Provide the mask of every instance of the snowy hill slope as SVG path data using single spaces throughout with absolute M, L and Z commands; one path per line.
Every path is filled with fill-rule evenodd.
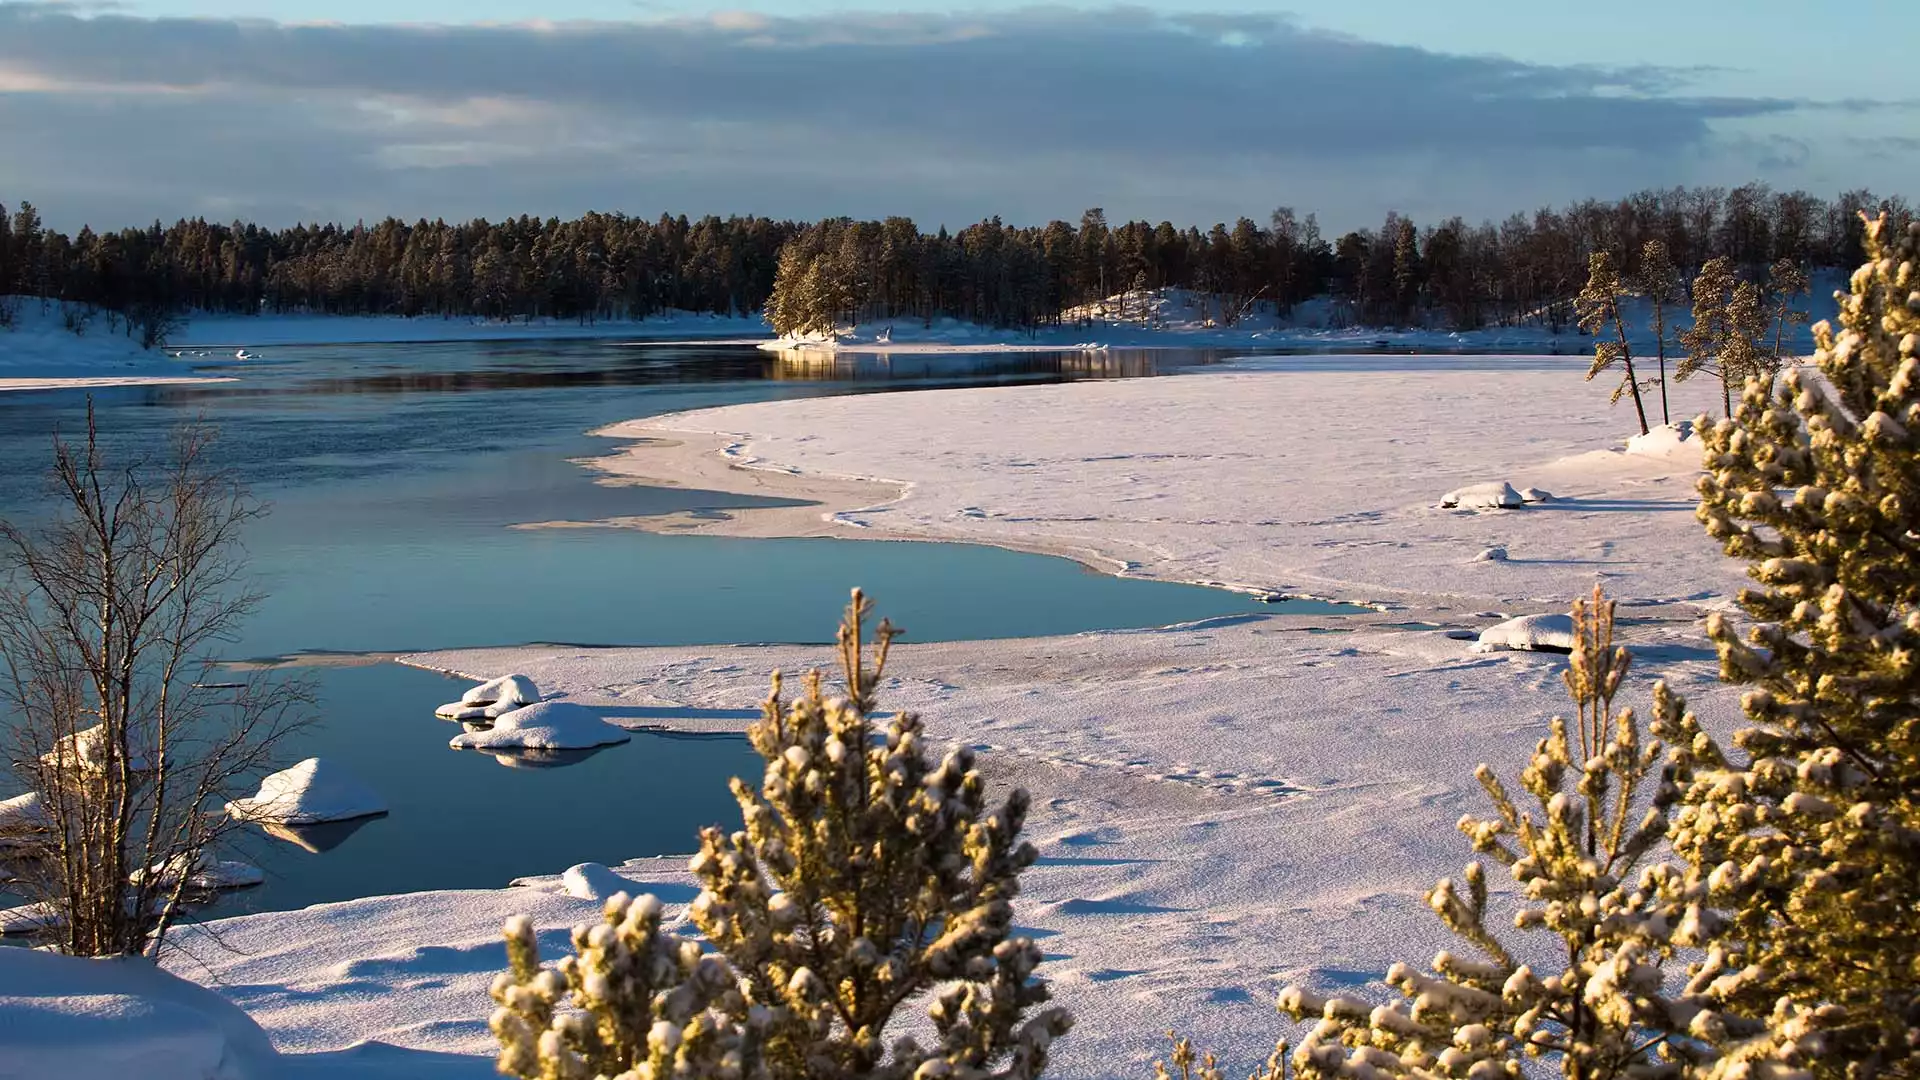
M 142 349 L 138 341 L 125 335 L 125 324 L 104 312 L 65 303 L 26 297 L 0 297 L 0 301 L 11 313 L 11 327 L 0 326 L 0 390 L 45 388 L 63 385 L 112 385 L 189 380 L 200 377 L 162 349 Z

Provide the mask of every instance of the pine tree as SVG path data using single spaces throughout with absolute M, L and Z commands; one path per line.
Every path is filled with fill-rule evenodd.
M 1715 925 L 1678 869 L 1650 857 L 1667 830 L 1670 790 L 1647 802 L 1642 796 L 1657 778 L 1662 746 L 1643 743 L 1633 710 L 1612 707 L 1631 658 L 1612 644 L 1613 606 L 1596 591 L 1573 608 L 1578 637 L 1564 678 L 1577 712 L 1575 723 L 1556 717 L 1520 779 L 1535 807 L 1525 813 L 1487 765 L 1476 773 L 1496 809 L 1492 819 L 1463 818 L 1459 825 L 1475 849 L 1507 868 L 1523 900 L 1514 926 L 1553 939 L 1550 948 L 1523 950 L 1565 959 L 1565 968 L 1542 972 L 1520 961 L 1489 925 L 1489 887 L 1484 863 L 1468 864 L 1463 888 L 1450 879 L 1439 881 L 1426 900 L 1448 927 L 1480 956 L 1438 953 L 1428 974 L 1396 963 L 1386 979 L 1407 1000 L 1376 1007 L 1353 998 L 1322 998 L 1296 986 L 1282 991 L 1280 1011 L 1298 1019 L 1319 1018 L 1291 1059 L 1301 1076 L 1371 1080 L 1400 1076 L 1519 1080 L 1536 1073 L 1527 1060 L 1543 1059 L 1571 1080 L 1660 1077 L 1712 1060 L 1712 1047 L 1697 1036 L 1719 1025 L 1700 974 L 1675 989 L 1665 971 L 1677 948 L 1699 947 Z M 1686 706 L 1662 685 L 1655 687 L 1655 714 L 1677 727 Z
M 1590 256 L 1588 281 L 1575 302 L 1580 327 L 1586 332 L 1601 335 L 1611 323 L 1615 336 L 1613 340 L 1596 340 L 1595 357 L 1586 377 L 1589 381 L 1618 362 L 1624 367 L 1624 376 L 1610 396 L 1610 404 L 1617 403 L 1623 395 L 1630 395 L 1636 410 L 1640 434 L 1649 433 L 1645 409 L 1629 346 L 1620 301 L 1632 293 L 1623 282 L 1608 251 L 1597 251 Z
M 1685 381 L 1703 370 L 1713 375 L 1722 383 L 1724 414 L 1732 415 L 1732 387 L 1735 381 L 1744 379 L 1744 373 L 1729 365 L 1727 353 L 1738 334 L 1730 321 L 1729 305 L 1738 285 L 1731 259 L 1721 255 L 1706 262 L 1692 284 L 1692 325 L 1679 336 L 1686 354 L 1676 369 L 1675 381 Z
M 1691 753 L 1692 778 L 1675 821 L 1674 846 L 1735 918 L 1725 947 L 1729 969 L 1745 973 L 1732 998 L 1754 1015 L 1777 1014 L 1782 1031 L 1751 1053 L 1800 1054 L 1825 1075 L 1920 1076 L 1920 441 L 1920 228 L 1894 235 L 1884 215 L 1865 231 L 1868 257 L 1841 302 L 1840 329 L 1816 325 L 1818 379 L 1791 370 L 1778 387 L 1749 382 L 1736 415 L 1705 430 L 1701 520 L 1731 556 L 1749 561 L 1758 587 L 1741 592 L 1739 605 L 1754 622 L 1744 642 L 1731 620 L 1717 613 L 1708 623 L 1727 680 L 1753 686 L 1741 703 L 1753 726 L 1736 736 L 1741 761 L 1695 731 L 1674 731 Z
M 542 972 L 526 922 L 507 924 L 512 969 L 496 981 L 493 1029 L 502 1043 L 501 1070 L 531 1080 L 609 1075 L 629 1080 L 708 1076 L 756 1080 L 1030 1080 L 1044 1071 L 1052 1042 L 1072 1024 L 1035 974 L 1042 953 L 1011 927 L 1019 874 L 1036 856 L 1019 837 L 1029 798 L 1017 789 L 999 807 L 990 806 L 970 751 L 959 747 L 937 762 L 928 756 L 919 718 L 901 713 L 881 726 L 872 718 L 894 628 L 880 624 L 869 667 L 861 638 L 869 602 L 856 590 L 837 639 L 845 696 L 829 698 L 817 672 L 796 701 L 782 700 L 779 677 L 750 738 L 768 765 L 760 789 L 733 781 L 746 827 L 731 834 L 708 828 L 690 866 L 704 888 L 688 910 L 713 952 L 661 936 L 657 902 L 617 897 L 607 905 L 605 925 L 574 930 L 575 957 Z M 931 998 L 931 1044 L 906 1035 L 887 1043 L 887 1029 L 902 1005 Z M 560 1010 L 569 993 L 577 1012 Z
M 1633 280 L 1634 290 L 1648 299 L 1650 307 L 1650 327 L 1656 344 L 1661 407 L 1663 423 L 1670 425 L 1672 421 L 1668 400 L 1666 347 L 1668 338 L 1667 310 L 1682 299 L 1679 276 L 1666 245 L 1662 240 L 1647 240 L 1642 249 L 1640 264 Z
M 1774 324 L 1773 354 L 1778 362 L 1784 362 L 1784 343 L 1788 327 L 1806 323 L 1809 319 L 1808 313 L 1793 306 L 1793 298 L 1810 293 L 1810 284 L 1805 270 L 1791 259 L 1783 258 L 1774 263 L 1769 272 L 1768 290 L 1772 297 L 1771 317 Z

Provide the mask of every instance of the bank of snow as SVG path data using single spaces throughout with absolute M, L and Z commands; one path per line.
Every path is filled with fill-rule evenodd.
M 174 347 L 193 349 L 338 344 L 380 344 L 499 340 L 618 339 L 646 340 L 736 338 L 762 340 L 770 333 L 760 315 L 734 316 L 673 312 L 642 319 L 583 321 L 542 317 L 504 320 L 469 317 L 298 314 L 194 315 L 169 340 Z
M 84 307 L 26 297 L 0 297 L 0 304 L 12 313 L 12 327 L 0 326 L 0 392 L 197 381 L 207 378 L 163 350 L 142 349 L 137 341 L 111 325 L 111 317 L 105 312 L 89 312 Z M 83 331 L 75 335 L 68 321 Z

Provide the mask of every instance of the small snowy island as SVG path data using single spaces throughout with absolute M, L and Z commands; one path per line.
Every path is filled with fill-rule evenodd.
M 256 795 L 227 802 L 227 810 L 236 817 L 249 821 L 285 825 L 310 825 L 349 820 L 387 813 L 386 801 L 337 763 L 322 758 L 309 758 L 291 767 L 264 777 Z

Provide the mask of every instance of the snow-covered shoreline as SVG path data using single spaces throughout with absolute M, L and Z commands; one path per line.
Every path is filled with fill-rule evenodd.
M 591 321 L 545 318 L 499 320 L 470 317 L 296 314 L 230 315 L 199 315 L 189 318 L 183 329 L 169 337 L 169 348 L 265 347 L 299 345 L 413 344 L 452 342 L 514 340 L 632 340 L 653 342 L 680 337 L 703 341 L 720 338 L 759 342 L 769 334 L 761 316 L 725 316 L 677 312 L 647 318 Z
M 888 320 L 843 328 L 835 333 L 788 334 L 759 345 L 762 349 L 797 357 L 818 355 L 973 354 L 1004 352 L 1095 352 L 1111 349 L 1276 349 L 1326 351 L 1362 349 L 1426 352 L 1516 352 L 1591 353 L 1594 340 L 1568 321 L 1557 332 L 1544 321 L 1466 330 L 1425 327 L 1344 326 L 1329 296 L 1309 301 L 1283 315 L 1269 302 L 1254 303 L 1229 325 L 1224 322 L 1218 299 L 1179 289 L 1142 290 L 1062 313 L 1062 324 L 1023 330 L 993 327 L 949 318 Z M 1625 305 L 1632 348 L 1642 357 L 1656 353 L 1645 300 L 1631 299 Z M 1836 282 L 1824 282 L 1807 303 L 1817 319 L 1830 315 L 1834 306 L 1827 298 Z M 1665 313 L 1670 335 L 1691 324 L 1690 312 L 1670 309 Z M 1788 341 L 1803 352 L 1812 346 L 1809 330 L 1803 325 L 1789 331 Z M 1668 352 L 1677 353 L 1676 337 L 1668 338 Z

